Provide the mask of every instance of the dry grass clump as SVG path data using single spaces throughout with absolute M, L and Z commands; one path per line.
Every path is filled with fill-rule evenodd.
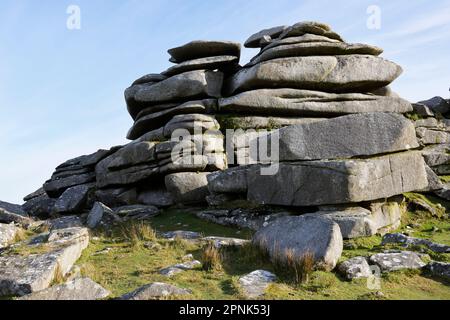
M 133 247 L 141 245 L 144 241 L 156 241 L 157 238 L 156 233 L 150 225 L 143 222 L 135 222 L 128 224 L 121 226 L 121 235 L 124 240 L 131 243 Z
M 289 272 L 293 275 L 294 283 L 297 285 L 309 282 L 311 274 L 313 273 L 315 264 L 315 258 L 312 252 L 308 251 L 301 256 L 300 257 L 296 255 L 294 250 L 287 250 L 285 256 L 286 257 L 285 264 Z
M 211 243 L 210 242 L 203 250 L 202 254 L 202 258 L 203 270 L 208 271 L 219 271 L 223 270 L 223 264 L 222 266 L 223 258 L 221 252 Z

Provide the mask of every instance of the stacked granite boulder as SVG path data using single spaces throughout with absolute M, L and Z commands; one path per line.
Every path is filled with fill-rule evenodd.
M 51 214 L 68 214 L 77 213 L 93 205 L 96 186 L 96 179 L 95 166 L 104 158 L 118 150 L 121 147 L 114 147 L 109 150 L 100 150 L 92 154 L 82 156 L 69 160 L 58 166 L 50 179 L 44 183 L 43 187 L 24 198 L 25 203 L 23 207 L 26 212 L 32 216 L 46 218 Z
M 261 159 L 258 152 L 244 152 L 252 159 L 246 159 L 240 166 L 210 175 L 208 186 L 216 205 L 219 198 L 228 203 L 233 199 L 244 199 L 256 205 L 296 207 L 298 213 L 306 212 L 331 218 L 340 225 L 344 238 L 368 236 L 397 227 L 400 222 L 402 198 L 394 197 L 407 192 L 429 189 L 428 172 L 421 153 L 414 126 L 404 115 L 413 111 L 412 105 L 392 92 L 388 87 L 402 72 L 401 67 L 380 57 L 382 49 L 364 44 L 348 44 L 328 26 L 320 23 L 307 22 L 288 27 L 280 27 L 264 30 L 250 37 L 246 44 L 250 47 L 260 47 L 261 51 L 248 64 L 226 81 L 225 90 L 228 96 L 219 100 L 219 112 L 225 120 L 223 126 L 238 127 L 244 122 L 245 128 L 268 129 L 266 133 L 251 133 L 249 139 L 237 148 L 248 148 L 250 140 L 257 146 L 279 142 L 278 158 Z M 213 215 L 217 213 L 212 210 L 208 219 L 222 221 Z M 208 218 L 208 212 L 203 212 L 200 216 Z M 227 215 L 221 212 L 221 219 Z M 274 171 L 268 170 L 272 164 Z M 264 175 L 262 169 L 270 173 Z
M 425 164 L 413 122 L 403 115 L 413 113 L 413 106 L 392 92 L 388 86 L 403 72 L 399 66 L 380 57 L 381 49 L 370 45 L 345 43 L 341 36 L 322 23 L 307 22 L 288 27 L 280 27 L 264 30 L 250 37 L 245 46 L 251 48 L 261 48 L 260 52 L 243 68 L 239 64 L 241 45 L 232 42 L 197 41 L 169 50 L 174 65 L 160 74 L 150 74 L 138 79 L 125 92 L 126 108 L 135 122 L 128 133 L 130 144 L 69 161 L 58 167 L 51 180 L 45 183 L 44 188 L 26 198 L 25 210 L 34 215 L 51 212 L 62 214 L 79 212 L 90 209 L 95 200 L 111 207 L 134 205 L 167 207 L 177 204 L 208 202 L 211 208 L 199 213 L 200 217 L 220 223 L 233 224 L 260 229 L 276 218 L 306 213 L 331 220 L 338 225 L 344 239 L 384 233 L 399 226 L 402 210 L 402 193 L 431 190 L 430 182 L 437 177 Z M 273 153 L 269 156 L 264 155 L 264 146 Z M 241 129 L 230 136 L 227 129 Z
M 100 162 L 97 167 L 97 187 L 105 192 L 118 193 L 114 188 L 132 188 L 136 190 L 138 202 L 159 206 L 166 206 L 175 203 L 190 203 L 204 200 L 205 196 L 208 172 L 225 169 L 227 167 L 223 136 L 214 115 L 217 111 L 218 99 L 222 96 L 223 79 L 238 68 L 241 48 L 239 43 L 212 41 L 194 41 L 180 47 L 170 49 L 171 61 L 176 64 L 160 74 L 151 74 L 138 79 L 124 92 L 129 112 L 135 123 L 128 133 L 128 138 L 133 141 L 119 151 Z
M 450 169 L 450 101 L 440 97 L 435 97 L 431 99 L 413 104 L 414 112 L 410 115 L 414 121 L 419 141 L 423 148 L 422 152 L 427 164 L 435 174 L 439 176 L 435 181 L 431 187 L 431 191 L 435 191 L 437 195 L 447 200 L 450 200 L 450 187 L 449 183 Z

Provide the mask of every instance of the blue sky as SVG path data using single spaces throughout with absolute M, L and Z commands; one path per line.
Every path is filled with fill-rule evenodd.
M 169 66 L 167 49 L 195 39 L 228 40 L 244 42 L 247 37 L 263 28 L 307 20 L 314 20 L 328 23 L 349 42 L 360 42 L 378 45 L 386 50 L 383 56 L 396 62 L 404 67 L 404 73 L 392 87 L 405 98 L 415 101 L 439 95 L 449 98 L 450 76 L 450 0 L 345 1 L 291 0 L 264 1 L 258 0 L 132 0 L 128 1 L 110 0 L 39 0 L 0 0 L 0 117 L 2 121 L 0 128 L 0 200 L 20 203 L 23 196 L 35 190 L 47 179 L 58 164 L 72 157 L 93 152 L 98 149 L 126 143 L 125 135 L 132 122 L 126 111 L 123 90 L 135 79 L 147 73 L 161 72 Z M 69 5 L 78 5 L 81 10 L 81 30 L 69 30 L 66 26 L 68 15 L 66 11 Z M 367 7 L 377 5 L 381 10 L 381 30 L 367 29 Z M 246 49 L 241 60 L 246 61 L 258 52 Z

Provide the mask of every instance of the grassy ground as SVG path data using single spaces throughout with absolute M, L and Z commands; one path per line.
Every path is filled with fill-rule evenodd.
M 334 273 L 316 272 L 312 274 L 308 283 L 299 285 L 294 284 L 292 274 L 281 272 L 264 257 L 255 253 L 249 246 L 239 249 L 228 249 L 222 252 L 222 270 L 204 271 L 200 269 L 184 272 L 169 279 L 158 274 L 159 269 L 181 262 L 185 254 L 193 254 L 196 259 L 202 260 L 202 245 L 179 241 L 172 242 L 156 238 L 154 234 L 148 233 L 137 240 L 130 240 L 130 236 L 119 231 L 105 237 L 98 233 L 79 261 L 83 274 L 90 277 L 111 291 L 115 297 L 136 289 L 141 286 L 156 281 L 169 283 L 193 290 L 193 299 L 243 299 L 238 283 L 239 277 L 254 270 L 263 269 L 275 272 L 281 279 L 267 290 L 266 299 L 306 299 L 310 300 L 333 299 L 450 299 L 450 285 L 439 279 L 434 279 L 419 271 L 396 272 L 383 276 L 381 284 L 383 296 L 375 295 L 376 290 L 367 289 L 367 280 L 346 281 Z M 201 231 L 208 235 L 248 238 L 251 233 L 204 222 L 189 213 L 170 211 L 152 220 L 149 224 L 158 231 L 180 230 Z M 450 244 L 450 223 L 446 220 L 431 217 L 422 212 L 408 214 L 401 229 L 414 235 L 442 243 Z M 342 260 L 361 255 L 368 255 L 385 250 L 381 245 L 381 237 L 368 238 L 346 241 Z M 432 255 L 433 260 L 449 261 L 449 255 Z M 149 249 L 143 245 L 149 241 L 157 245 Z M 108 248 L 112 250 L 99 256 L 95 253 Z M 412 230 L 406 227 L 412 224 L 416 227 Z

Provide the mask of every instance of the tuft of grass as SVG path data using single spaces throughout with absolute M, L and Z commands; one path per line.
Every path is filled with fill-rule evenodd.
M 286 250 L 286 266 L 291 273 L 293 274 L 294 278 L 294 283 L 297 285 L 304 283 L 308 283 L 311 275 L 313 273 L 315 264 L 315 258 L 313 253 L 309 251 L 306 252 L 300 257 L 296 255 L 294 250 Z
M 62 284 L 65 282 L 65 278 L 61 268 L 58 262 L 56 268 L 54 278 L 53 278 L 51 286 Z
M 222 262 L 223 258 L 221 252 L 211 243 L 210 243 L 203 249 L 202 256 L 202 263 L 203 267 L 202 267 L 204 271 L 219 271 L 223 270 L 223 267 Z
M 28 234 L 27 233 L 24 229 L 20 228 L 19 228 L 16 233 L 14 237 L 14 242 L 18 242 L 26 240 L 28 238 Z
M 143 242 L 148 241 L 153 241 L 157 240 L 156 233 L 152 227 L 144 222 L 134 222 L 129 224 L 125 224 L 121 226 L 121 233 L 122 237 L 125 241 L 130 242 L 133 247 L 140 246 Z

